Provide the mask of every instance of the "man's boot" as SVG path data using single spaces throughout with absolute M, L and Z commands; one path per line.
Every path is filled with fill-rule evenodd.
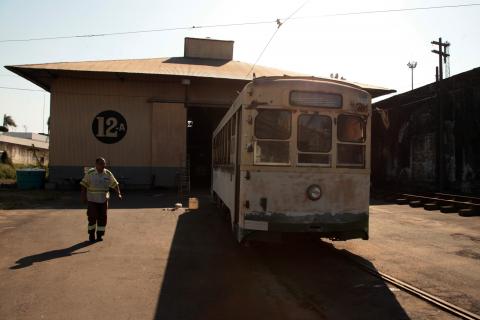
M 99 241 L 103 241 L 103 237 L 102 239 L 103 235 L 103 232 L 97 232 L 97 239 L 95 240 Z
M 91 232 L 89 232 L 89 241 L 91 242 L 95 242 L 95 231 Z

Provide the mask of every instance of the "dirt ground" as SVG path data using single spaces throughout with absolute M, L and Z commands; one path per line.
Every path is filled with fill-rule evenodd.
M 221 214 L 211 205 L 206 194 L 198 194 L 199 208 L 194 210 L 170 210 L 178 200 L 186 204 L 186 199 L 177 199 L 175 195 L 162 193 L 126 193 L 125 201 L 112 200 L 105 240 L 94 244 L 87 243 L 85 210 L 78 200 L 78 194 L 65 192 L 36 195 L 35 200 L 28 200 L 28 194 L 1 190 L 0 202 L 15 199 L 8 210 L 0 210 L 0 319 L 318 319 L 454 319 L 451 316 L 423 302 L 372 276 L 346 260 L 338 251 L 348 250 L 373 267 L 445 296 L 474 311 L 478 308 L 480 269 L 475 253 L 478 248 L 479 217 L 464 218 L 393 205 L 371 206 L 371 241 L 357 240 L 332 244 L 308 238 L 292 237 L 282 242 L 254 244 L 248 247 L 238 245 L 234 240 Z

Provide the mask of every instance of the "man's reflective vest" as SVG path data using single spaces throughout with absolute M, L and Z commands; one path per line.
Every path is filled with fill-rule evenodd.
M 109 188 L 115 188 L 118 184 L 118 182 L 113 175 L 109 170 L 105 169 L 100 173 L 94 168 L 89 169 L 80 183 L 87 191 L 87 200 L 91 202 L 102 203 L 109 199 Z

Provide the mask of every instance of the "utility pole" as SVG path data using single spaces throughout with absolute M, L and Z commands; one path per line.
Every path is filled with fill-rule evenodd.
M 417 63 L 416 61 L 411 61 L 407 63 L 407 65 L 411 70 L 411 85 L 412 91 L 414 87 L 413 82 L 413 72 L 415 67 L 416 69 Z
M 444 114 L 442 102 L 443 92 L 442 79 L 443 81 L 443 63 L 446 63 L 446 59 L 450 55 L 446 52 L 451 43 L 446 42 L 442 42 L 441 36 L 438 41 L 432 41 L 431 44 L 438 45 L 438 50 L 432 50 L 433 53 L 438 54 L 439 60 L 439 64 L 436 69 L 437 93 L 437 105 L 438 123 L 436 137 L 437 150 L 436 159 L 436 171 L 438 187 L 439 191 L 443 191 L 445 187 L 445 170 L 444 147 L 444 143 L 443 139 L 444 135 Z
M 438 50 L 432 50 L 433 53 L 438 54 L 439 58 L 439 63 L 438 70 L 439 70 L 437 79 L 435 80 L 439 81 L 443 80 L 443 63 L 446 63 L 446 60 L 449 55 L 450 54 L 446 53 L 446 48 L 450 46 L 450 43 L 446 42 L 442 42 L 442 38 L 440 37 L 438 41 L 432 41 L 431 44 L 438 45 Z

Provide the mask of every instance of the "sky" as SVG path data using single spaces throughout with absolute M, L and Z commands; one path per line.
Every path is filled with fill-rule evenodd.
M 206 37 L 234 41 L 234 60 L 254 63 L 278 26 L 274 23 L 229 27 L 205 28 L 101 37 L 19 42 L 1 42 L 1 40 L 116 32 L 274 20 L 278 18 L 282 21 L 301 7 L 293 17 L 282 25 L 258 62 L 261 65 L 326 77 L 335 72 L 349 80 L 391 88 L 399 93 L 411 90 L 411 72 L 407 65 L 408 61 L 417 61 L 418 65 L 414 72 L 414 87 L 434 82 L 438 56 L 430 51 L 435 48 L 430 42 L 440 37 L 450 43 L 450 74 L 454 75 L 480 66 L 480 6 L 384 13 L 335 16 L 325 17 L 330 14 L 476 3 L 465 0 L 424 0 L 372 1 L 338 0 L 334 1 L 306 0 L 281 1 L 277 0 L 195 0 L 157 1 L 149 0 L 92 0 L 72 1 L 50 0 L 0 0 L 0 66 L 66 61 L 129 59 L 183 56 L 184 37 Z M 46 122 L 49 114 L 50 95 L 35 85 L 1 67 L 0 72 L 0 87 L 8 87 L 36 89 L 41 91 L 25 91 L 0 88 L 0 115 L 10 114 L 18 124 L 16 131 L 43 132 L 47 130 Z

